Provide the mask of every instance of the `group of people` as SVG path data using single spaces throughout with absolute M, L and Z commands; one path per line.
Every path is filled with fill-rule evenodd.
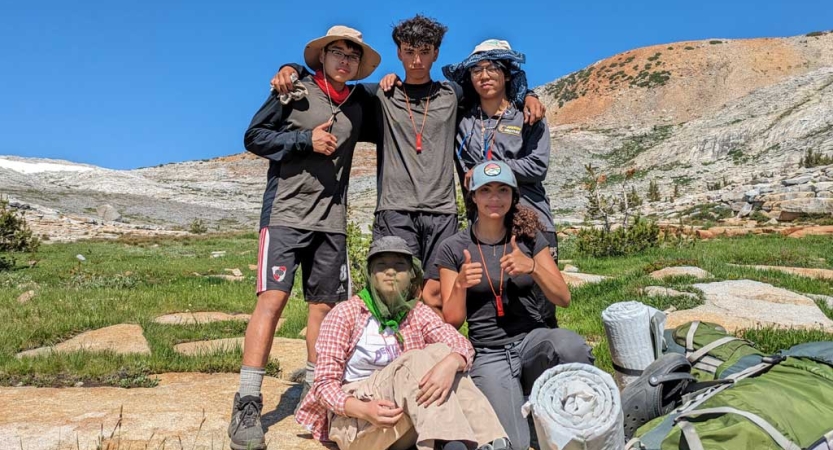
M 306 338 L 308 355 L 304 388 L 295 417 L 318 440 L 335 442 L 340 449 L 416 448 L 423 449 L 529 448 L 531 430 L 520 409 L 536 378 L 546 369 L 565 362 L 594 363 L 590 349 L 579 335 L 557 327 L 555 306 L 568 307 L 571 295 L 557 267 L 557 242 L 549 201 L 542 184 L 549 166 L 550 138 L 542 105 L 527 87 L 522 56 L 502 40 L 486 40 L 460 63 L 442 68 L 448 82 L 433 81 L 430 74 L 447 27 L 419 14 L 394 26 L 393 39 L 406 76 L 385 75 L 379 84 L 346 83 L 368 77 L 382 58 L 355 29 L 335 25 L 323 37 L 310 41 L 303 52 L 306 65 L 283 65 L 272 81 L 273 90 L 245 133 L 245 149 L 270 161 L 261 214 L 256 306 L 246 332 L 239 390 L 235 396 L 229 431 L 232 449 L 265 449 L 261 387 L 276 325 L 290 295 L 297 268 L 301 266 L 304 297 L 309 309 Z M 346 226 L 348 180 L 356 142 L 373 142 L 377 148 L 377 202 L 364 286 L 352 289 L 347 253 Z M 470 227 L 458 232 L 454 171 L 462 185 Z M 465 321 L 468 325 L 468 339 L 457 331 Z

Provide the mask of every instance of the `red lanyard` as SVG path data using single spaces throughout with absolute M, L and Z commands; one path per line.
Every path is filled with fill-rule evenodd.
M 504 273 L 504 270 L 501 266 L 500 276 L 499 291 L 496 292 L 493 285 L 492 280 L 489 274 L 487 264 L 486 265 L 485 257 L 480 244 L 480 240 L 475 235 L 484 270 L 489 286 L 495 297 L 495 303 L 498 317 L 503 317 L 504 313 L 502 297 Z M 504 243 L 503 254 L 501 258 L 505 256 L 507 244 L 504 237 Z
M 492 149 L 499 124 L 503 117 L 506 111 L 506 107 L 498 112 L 498 118 L 495 125 L 492 129 L 492 133 L 487 143 L 485 121 L 483 118 L 483 114 L 482 109 L 478 108 L 481 124 L 481 144 L 484 160 L 492 160 Z
M 417 130 L 414 117 L 412 111 L 410 107 L 410 99 L 405 91 L 404 86 L 402 90 L 405 97 L 406 102 L 406 106 L 410 120 L 411 120 L 414 132 L 416 136 L 416 140 L 415 144 L 417 153 L 420 154 L 422 151 L 422 138 L 425 126 L 430 104 L 430 92 L 428 97 L 426 97 L 426 105 L 423 113 L 423 117 L 421 129 L 418 132 Z

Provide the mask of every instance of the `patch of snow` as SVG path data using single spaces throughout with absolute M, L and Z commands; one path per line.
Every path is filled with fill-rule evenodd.
M 26 161 L 13 160 L 0 157 L 0 168 L 9 169 L 20 173 L 27 174 L 46 172 L 81 172 L 94 170 L 94 167 L 67 163 L 30 162 Z

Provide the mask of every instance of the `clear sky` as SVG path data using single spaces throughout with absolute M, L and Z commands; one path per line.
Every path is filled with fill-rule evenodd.
M 349 1 L 237 1 L 148 0 L 0 1 L 0 155 L 56 158 L 121 169 L 220 156 L 243 151 L 242 136 L 251 118 L 268 94 L 268 81 L 282 62 L 301 62 L 305 43 L 324 34 L 331 25 L 343 23 L 363 31 L 366 40 L 383 55 L 382 66 L 367 80 L 374 81 L 391 71 L 403 74 L 390 34 L 394 23 L 420 12 L 436 19 L 450 27 L 432 74 L 441 79 L 440 66 L 463 59 L 479 41 L 492 37 L 507 39 L 514 48 L 527 54 L 527 74 L 532 86 L 543 84 L 609 56 L 637 47 L 687 40 L 792 36 L 833 28 L 833 1 L 829 0 L 571 1 Z

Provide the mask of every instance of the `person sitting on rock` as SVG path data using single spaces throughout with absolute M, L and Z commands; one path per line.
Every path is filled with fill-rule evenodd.
M 296 421 L 310 430 L 316 439 L 335 442 L 341 450 L 403 448 L 415 446 L 420 450 L 443 449 L 510 449 L 506 434 L 492 407 L 466 373 L 475 354 L 469 341 L 418 299 L 421 293 L 422 271 L 406 241 L 398 236 L 385 236 L 374 241 L 369 250 L 367 286 L 356 296 L 336 306 L 323 321 L 316 346 L 318 357 L 313 386 L 296 415 Z

